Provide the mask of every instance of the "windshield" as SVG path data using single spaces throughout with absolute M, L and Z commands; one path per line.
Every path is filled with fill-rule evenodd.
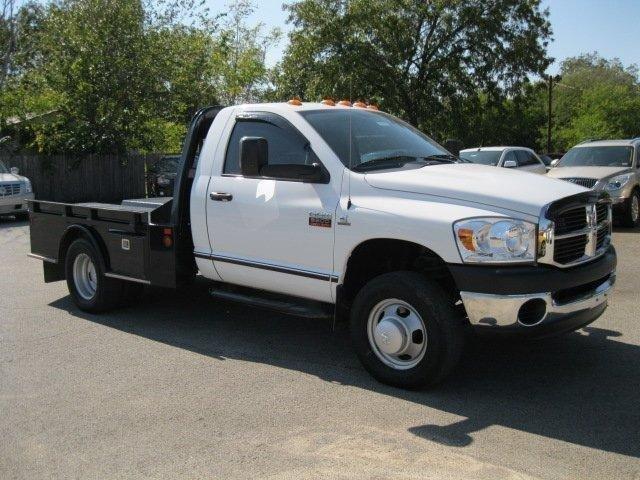
M 462 159 L 470 161 L 470 162 L 492 166 L 497 166 L 501 156 L 502 151 L 492 150 L 479 151 L 464 151 L 460 152 L 460 156 Z
M 563 167 L 580 166 L 600 166 L 623 167 L 630 167 L 632 162 L 633 147 L 627 146 L 595 146 L 593 147 L 576 147 L 571 149 L 562 157 L 557 166 Z
M 9 171 L 6 167 L 2 161 L 0 161 L 0 173 L 9 173 Z
M 318 110 L 299 112 L 327 143 L 345 166 L 355 171 L 363 171 L 377 169 L 400 168 L 409 164 L 419 167 L 430 164 L 457 161 L 456 157 L 412 126 L 388 114 L 368 110 L 346 109 Z

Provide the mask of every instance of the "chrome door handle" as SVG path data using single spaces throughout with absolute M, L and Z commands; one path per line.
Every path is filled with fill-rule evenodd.
M 233 195 L 229 193 L 213 192 L 211 192 L 209 196 L 210 196 L 210 200 L 227 202 L 232 200 L 233 199 Z

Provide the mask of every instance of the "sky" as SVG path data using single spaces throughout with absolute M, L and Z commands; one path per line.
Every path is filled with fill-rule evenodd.
M 619 57 L 625 66 L 633 63 L 640 64 L 640 0 L 542 0 L 543 7 L 549 8 L 554 39 L 549 48 L 549 55 L 557 59 L 548 71 L 553 74 L 557 73 L 561 59 L 582 54 L 596 51 L 605 58 Z M 287 14 L 282 9 L 283 0 L 256 0 L 257 8 L 250 21 L 262 21 L 267 28 L 280 27 L 285 33 L 291 28 L 286 23 Z M 280 59 L 287 43 L 286 34 L 281 43 L 267 53 L 267 62 L 271 67 Z M 212 10 L 220 9 L 221 2 L 217 0 L 208 0 Z

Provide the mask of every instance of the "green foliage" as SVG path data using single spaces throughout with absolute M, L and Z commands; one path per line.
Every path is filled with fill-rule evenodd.
M 263 98 L 268 81 L 269 73 L 264 61 L 267 49 L 280 41 L 281 33 L 279 29 L 274 29 L 264 34 L 262 23 L 250 27 L 246 23 L 246 19 L 254 10 L 252 3 L 246 0 L 239 0 L 229 13 L 215 41 L 213 58 L 210 66 L 214 84 L 223 104 L 230 105 L 245 102 L 254 102 Z
M 546 147 L 547 89 L 544 80 L 533 84 L 529 79 L 541 75 L 550 63 L 545 50 L 551 34 L 547 11 L 541 10 L 540 0 L 349 0 L 298 0 L 285 5 L 294 28 L 283 61 L 272 70 L 265 65 L 265 52 L 279 41 L 282 32 L 247 23 L 255 5 L 249 0 L 234 0 L 221 14 L 211 15 L 203 0 L 53 0 L 42 2 L 28 1 L 17 8 L 4 8 L 0 17 L 0 138 L 10 134 L 13 144 L 44 153 L 68 152 L 91 153 L 178 151 L 189 120 L 198 108 L 209 105 L 286 99 L 296 95 L 310 101 L 326 96 L 369 100 L 411 122 L 440 141 L 455 137 L 467 146 L 513 144 L 541 148 Z M 640 134 L 640 87 L 637 68 L 591 54 L 564 60 L 561 80 L 554 88 L 553 149 L 566 149 L 588 137 L 628 137 Z M 16 6 L 16 0 L 0 0 L 6 6 Z
M 480 91 L 493 105 L 500 106 L 506 95 L 520 92 L 529 74 L 543 72 L 549 62 L 545 49 L 551 32 L 546 12 L 541 11 L 539 1 L 499 0 L 488 2 L 481 0 L 467 0 L 422 2 L 414 0 L 299 0 L 287 7 L 294 26 L 277 84 L 280 96 L 299 95 L 306 99 L 316 99 L 329 95 L 345 98 L 362 98 L 378 102 L 385 110 L 399 115 L 440 139 L 461 127 L 448 125 L 453 115 L 483 105 L 487 100 L 480 98 Z
M 26 3 L 11 20 L 17 34 L 12 47 L 11 68 L 3 79 L 5 86 L 0 92 L 0 131 L 10 134 L 24 145 L 39 152 L 112 153 L 116 152 L 178 150 L 189 120 L 198 108 L 221 101 L 257 100 L 263 93 L 268 73 L 264 65 L 265 50 L 277 40 L 278 32 L 262 35 L 263 26 L 247 27 L 246 19 L 253 9 L 251 2 L 239 0 L 229 6 L 226 14 L 211 16 L 200 0 L 59 0 L 45 5 Z M 15 117 L 24 121 L 6 126 L 6 119 Z M 2 34 L 4 24 L 0 21 L 0 41 Z
M 565 150 L 583 140 L 590 138 L 627 138 L 640 135 L 640 84 L 638 80 L 638 71 L 636 66 L 625 68 L 618 59 L 606 60 L 594 54 L 590 54 L 567 59 L 563 62 L 561 70 L 562 79 L 555 89 L 554 115 L 555 127 L 553 133 L 554 147 Z

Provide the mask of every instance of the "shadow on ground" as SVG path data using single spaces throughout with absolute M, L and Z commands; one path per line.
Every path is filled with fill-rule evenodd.
M 474 343 L 453 375 L 442 385 L 428 392 L 408 392 L 379 384 L 362 369 L 350 347 L 345 326 L 340 324 L 334 331 L 330 322 L 320 322 L 281 315 L 232 304 L 217 303 L 208 297 L 206 281 L 198 281 L 189 292 L 152 291 L 146 294 L 135 307 L 99 316 L 86 314 L 78 310 L 67 296 L 50 304 L 86 320 L 212 357 L 219 360 L 234 359 L 263 363 L 312 374 L 326 381 L 351 385 L 462 416 L 466 419 L 449 425 L 421 424 L 408 429 L 423 439 L 461 448 L 473 442 L 473 433 L 493 425 L 498 425 L 579 445 L 640 458 L 640 347 L 624 343 L 618 332 L 589 327 L 579 332 L 540 342 L 517 345 Z
M 0 216 L 0 229 L 6 228 L 10 228 L 28 226 L 29 223 L 27 219 L 11 216 Z

